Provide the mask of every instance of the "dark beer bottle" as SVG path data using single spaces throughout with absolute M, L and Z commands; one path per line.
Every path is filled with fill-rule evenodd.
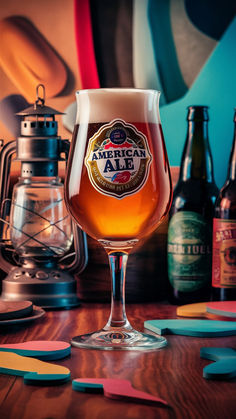
M 234 119 L 235 129 L 233 142 L 228 167 L 228 172 L 226 181 L 220 192 L 215 205 L 215 211 L 213 223 L 213 253 L 212 276 L 212 296 L 213 300 L 236 300 L 236 113 L 235 111 Z
M 212 157 L 208 137 L 208 106 L 189 106 L 187 115 L 188 125 L 187 137 L 182 155 L 179 178 L 174 191 L 172 206 L 169 214 L 168 241 L 167 257 L 168 261 L 169 291 L 169 301 L 176 304 L 184 304 L 210 300 L 211 282 L 212 252 L 212 225 L 214 213 L 214 206 L 216 198 L 218 194 L 218 189 L 214 180 Z

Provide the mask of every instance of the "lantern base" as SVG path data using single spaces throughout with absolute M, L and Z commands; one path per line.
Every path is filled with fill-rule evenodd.
M 19 301 L 30 300 L 36 305 L 48 309 L 60 309 L 58 308 L 69 309 L 75 307 L 81 304 L 76 293 L 76 280 L 70 275 L 67 272 L 57 269 L 52 270 L 39 268 L 30 268 L 18 267 L 12 269 L 6 278 L 2 282 L 2 291 L 1 298 L 6 300 Z

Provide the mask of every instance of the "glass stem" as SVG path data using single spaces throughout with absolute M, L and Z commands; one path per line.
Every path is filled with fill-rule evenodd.
M 125 308 L 125 279 L 128 256 L 126 253 L 120 252 L 114 252 L 108 255 L 109 259 L 110 268 L 111 274 L 111 311 L 109 319 L 104 329 L 107 330 L 111 330 L 111 328 L 120 328 L 128 330 L 132 329 L 126 315 Z

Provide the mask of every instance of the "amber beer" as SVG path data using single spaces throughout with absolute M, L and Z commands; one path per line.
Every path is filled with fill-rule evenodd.
M 145 119 L 148 115 L 138 115 L 139 101 L 137 97 L 137 109 L 127 109 L 127 96 L 123 102 L 120 98 L 120 107 L 114 102 L 114 109 L 110 108 L 103 115 L 95 114 L 90 116 L 91 123 L 81 123 L 76 125 L 73 134 L 71 155 L 68 166 L 67 197 L 71 213 L 79 225 L 92 237 L 100 241 L 105 247 L 126 248 L 133 247 L 136 242 L 154 230 L 166 214 L 169 208 L 171 196 L 170 189 L 170 174 L 161 126 L 156 115 L 156 121 Z M 140 116 L 140 120 L 137 120 L 136 115 Z M 132 119 L 126 117 L 132 114 Z

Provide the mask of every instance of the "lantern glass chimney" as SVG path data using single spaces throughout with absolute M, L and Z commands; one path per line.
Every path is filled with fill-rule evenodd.
M 66 210 L 64 199 L 64 187 L 59 178 L 55 177 L 50 178 L 44 177 L 35 177 L 30 178 L 20 178 L 13 190 L 11 211 L 10 216 L 10 222 L 11 228 L 10 232 L 12 244 L 19 255 L 25 259 L 45 261 L 50 258 L 63 256 L 70 248 L 73 241 L 71 221 Z

